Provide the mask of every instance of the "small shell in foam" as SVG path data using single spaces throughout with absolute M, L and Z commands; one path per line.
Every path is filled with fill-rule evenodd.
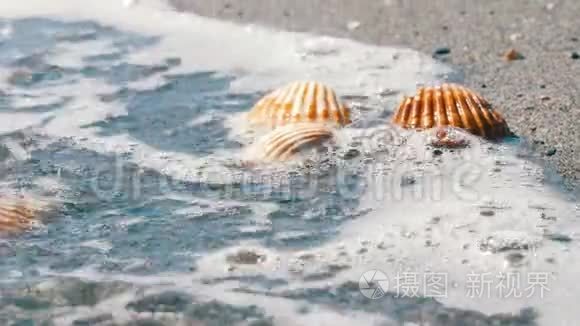
M 434 136 L 430 143 L 434 147 L 453 149 L 457 149 L 464 148 L 469 146 L 469 139 L 465 135 L 465 130 L 463 133 L 459 132 L 460 129 L 452 127 L 437 127 L 435 130 Z
M 334 137 L 334 130 L 326 124 L 320 123 L 300 123 L 284 126 L 276 129 L 270 132 L 249 147 L 245 154 L 245 159 L 249 162 L 282 162 L 291 160 L 295 158 L 296 154 L 310 148 L 314 148 L 331 139 Z
M 23 198 L 8 197 L 0 195 L 0 235 L 4 235 L 8 234 L 12 235 L 24 232 L 39 224 L 46 215 L 53 207 L 51 204 L 43 200 L 29 197 Z
M 324 122 L 333 125 L 343 126 L 351 123 L 350 116 L 350 109 L 344 104 L 340 100 L 334 91 L 329 87 L 321 83 L 313 81 L 302 81 L 295 82 L 269 93 L 256 103 L 247 116 L 250 123 L 254 125 L 263 126 L 274 128 L 292 123 L 313 122 Z

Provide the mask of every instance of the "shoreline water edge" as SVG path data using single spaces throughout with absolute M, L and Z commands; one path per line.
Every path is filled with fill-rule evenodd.
M 573 1 L 530 1 L 520 0 L 507 2 L 498 0 L 468 2 L 460 0 L 429 1 L 367 0 L 356 1 L 340 0 L 301 1 L 285 0 L 273 2 L 269 0 L 245 0 L 232 2 L 227 0 L 169 0 L 177 10 L 244 23 L 256 23 L 293 31 L 306 31 L 337 37 L 345 37 L 370 44 L 411 47 L 457 67 L 465 74 L 464 83 L 492 101 L 504 114 L 517 135 L 523 137 L 539 161 L 543 162 L 549 177 L 563 177 L 566 187 L 577 195 L 580 191 L 580 129 L 576 123 L 580 118 L 580 62 L 578 53 L 580 49 L 580 22 L 573 14 L 580 11 L 580 3 Z M 506 53 L 518 53 L 512 57 Z

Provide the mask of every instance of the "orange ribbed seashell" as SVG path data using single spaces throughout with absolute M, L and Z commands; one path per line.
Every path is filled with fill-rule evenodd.
M 252 145 L 247 153 L 247 158 L 252 161 L 283 161 L 292 159 L 294 155 L 302 150 L 319 145 L 326 140 L 330 139 L 334 136 L 333 131 L 328 125 L 320 123 L 302 123 L 298 124 L 293 124 L 281 127 L 274 130 L 267 134 Z
M 249 113 L 248 118 L 253 124 L 269 126 L 273 128 L 291 123 L 302 122 L 324 122 L 336 124 L 343 126 L 350 123 L 350 109 L 342 103 L 334 91 L 329 87 L 321 83 L 313 81 L 305 81 L 303 82 L 295 82 L 271 92 L 256 103 Z
M 44 213 L 48 210 L 50 205 L 48 203 L 31 199 L 14 198 L 0 197 L 0 234 L 13 234 L 22 232 L 41 222 Z
M 477 93 L 465 87 L 455 84 L 444 84 L 437 87 L 426 87 L 420 88 L 414 97 L 405 97 L 399 106 L 393 119 L 394 123 L 404 128 L 425 129 L 444 126 L 451 126 L 464 129 L 473 134 L 490 139 L 497 139 L 509 135 L 509 129 L 501 114 L 492 108 L 490 104 Z

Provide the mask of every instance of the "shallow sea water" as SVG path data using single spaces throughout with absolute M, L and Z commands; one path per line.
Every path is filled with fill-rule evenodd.
M 417 85 L 461 80 L 461 73 L 412 50 L 369 46 L 345 40 L 235 25 L 170 11 L 160 4 L 146 3 L 127 8 L 120 1 L 80 4 L 71 0 L 58 0 L 49 4 L 33 0 L 19 4 L 0 4 L 0 192 L 32 194 L 57 202 L 58 212 L 41 226 L 22 236 L 0 239 L 0 325 L 353 325 L 573 325 L 577 320 L 575 302 L 580 297 L 578 248 L 580 217 L 577 198 L 561 189 L 561 183 L 538 166 L 521 139 L 513 138 L 496 145 L 464 134 L 472 145 L 468 149 L 439 152 L 428 145 L 430 134 L 401 131 L 387 122 L 401 95 L 412 93 Z M 242 149 L 257 137 L 243 125 L 243 114 L 266 92 L 291 80 L 312 78 L 331 84 L 354 108 L 354 125 L 339 131 L 339 141 L 324 154 L 307 153 L 301 163 L 248 168 L 240 164 Z M 378 298 L 368 299 L 360 290 L 368 271 L 379 270 L 389 278 Z

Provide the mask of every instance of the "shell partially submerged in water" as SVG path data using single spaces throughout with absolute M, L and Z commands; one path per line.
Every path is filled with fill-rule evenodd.
M 393 119 L 394 123 L 404 128 L 423 129 L 438 127 L 450 126 L 464 129 L 473 134 L 490 139 L 498 139 L 510 134 L 507 124 L 501 115 L 488 102 L 475 92 L 465 87 L 455 84 L 444 84 L 437 87 L 426 87 L 420 88 L 414 97 L 405 97 L 399 106 Z
M 0 235 L 5 234 L 15 234 L 23 232 L 40 223 L 48 211 L 52 208 L 51 204 L 44 201 L 31 198 L 12 198 L 0 196 Z
M 459 129 L 452 127 L 436 127 L 434 135 L 430 143 L 433 147 L 453 149 L 464 148 L 469 146 L 469 140 L 463 135 L 459 131 Z
M 293 159 L 295 155 L 301 151 L 318 146 L 334 136 L 333 130 L 327 124 L 317 123 L 301 123 L 284 126 L 276 129 L 267 134 L 252 145 L 246 153 L 245 158 L 251 162 L 265 162 L 284 161 Z
M 308 122 L 324 122 L 341 126 L 347 125 L 351 122 L 349 108 L 341 102 L 335 92 L 329 87 L 321 83 L 313 81 L 306 81 L 304 82 L 295 82 L 269 93 L 256 103 L 249 113 L 248 118 L 252 124 L 266 126 L 273 128 L 291 123 Z

